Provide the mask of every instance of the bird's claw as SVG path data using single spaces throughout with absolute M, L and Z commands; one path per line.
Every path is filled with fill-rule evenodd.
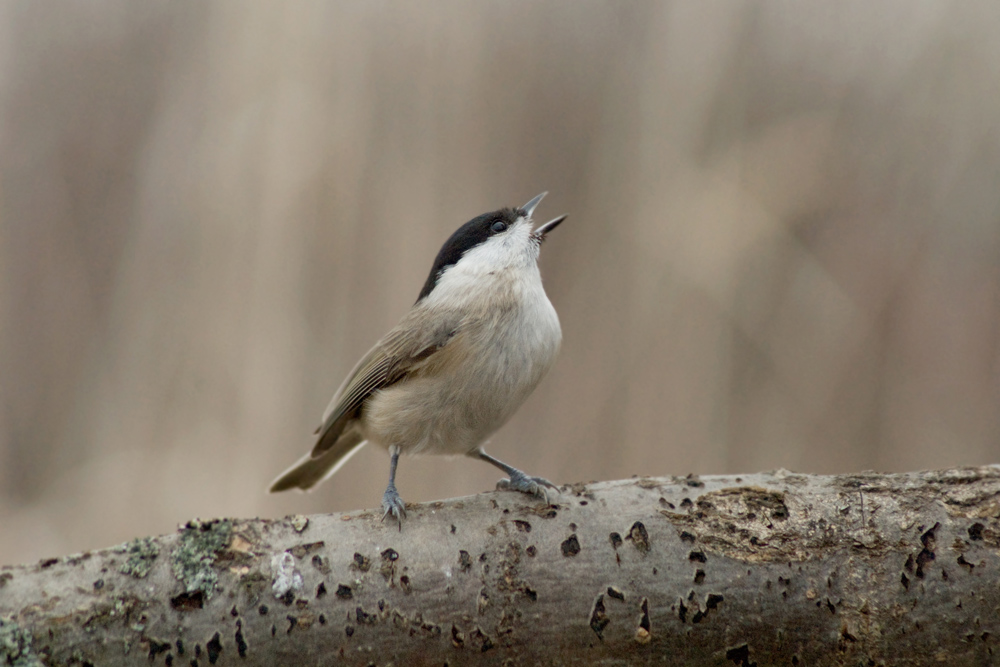
M 396 487 L 390 485 L 386 490 L 383 496 L 382 506 L 384 510 L 382 520 L 385 521 L 386 517 L 391 516 L 396 520 L 401 531 L 402 520 L 406 515 L 405 504 L 395 488 Z
M 499 490 L 510 490 L 517 491 L 531 495 L 541 499 L 548 503 L 548 495 L 545 486 L 557 490 L 558 488 L 555 484 L 545 478 L 529 476 L 520 471 L 515 470 L 510 477 L 499 480 L 496 487 Z

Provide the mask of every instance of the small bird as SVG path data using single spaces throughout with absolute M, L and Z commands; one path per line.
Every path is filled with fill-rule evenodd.
M 461 226 L 443 245 L 413 307 L 354 367 L 334 396 L 324 414 L 312 450 L 271 483 L 270 493 L 296 488 L 306 491 L 331 476 L 368 440 L 389 450 L 390 456 L 389 482 L 382 499 L 383 519 L 391 515 L 401 527 L 406 510 L 394 484 L 399 454 L 468 455 L 490 463 L 508 474 L 496 487 L 518 491 L 547 500 L 546 487 L 557 488 L 549 480 L 529 475 L 487 454 L 481 445 L 513 415 L 553 365 L 562 339 L 558 317 L 544 290 L 537 264 L 541 243 L 567 216 L 560 216 L 532 230 L 532 213 L 547 193 L 543 192 L 519 208 L 504 208 L 478 216 Z

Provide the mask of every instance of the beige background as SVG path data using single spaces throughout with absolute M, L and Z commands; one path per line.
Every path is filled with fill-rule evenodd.
M 166 532 L 191 516 L 277 516 L 377 506 L 388 474 L 385 452 L 368 447 L 316 494 L 266 496 L 264 486 L 304 451 L 327 400 L 355 361 L 413 302 L 442 240 L 473 215 L 550 191 L 539 216 L 571 215 L 543 247 L 542 272 L 565 329 L 562 358 L 528 404 L 491 442 L 491 453 L 559 483 L 630 476 L 751 471 L 783 467 L 808 472 L 917 469 L 1000 461 L 1000 4 L 991 1 L 777 2 L 268 2 L 0 1 L 0 564 L 112 545 L 135 535 Z M 472 460 L 410 459 L 401 462 L 398 485 L 405 500 L 421 501 L 492 489 L 497 472 Z

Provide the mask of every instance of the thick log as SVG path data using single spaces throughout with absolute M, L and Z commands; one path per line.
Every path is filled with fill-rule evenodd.
M 372 511 L 271 520 L 193 521 L 172 535 L 139 539 L 119 547 L 0 569 L 0 665 L 520 665 L 524 664 L 825 665 L 1000 665 L 1000 466 L 917 473 L 814 476 L 786 472 L 736 476 L 645 478 L 564 487 L 549 506 L 509 491 L 410 506 L 401 531 Z

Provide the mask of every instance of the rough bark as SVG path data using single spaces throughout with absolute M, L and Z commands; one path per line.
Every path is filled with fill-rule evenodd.
M 815 476 L 786 473 L 690 478 L 645 478 L 565 487 L 549 506 L 506 491 L 410 507 L 401 531 L 371 511 L 269 520 L 194 521 L 168 536 L 140 539 L 116 548 L 0 569 L 0 665 L 419 665 L 508 664 L 845 665 L 1000 664 L 1000 466 L 907 474 Z

